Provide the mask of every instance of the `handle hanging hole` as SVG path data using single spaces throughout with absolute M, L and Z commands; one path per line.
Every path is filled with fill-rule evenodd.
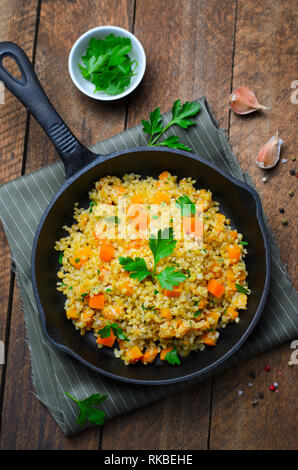
M 9 54 L 3 54 L 0 58 L 0 66 L 3 70 L 11 79 L 20 84 L 25 85 L 27 82 L 23 69 L 18 59 L 12 55 L 8 53 Z

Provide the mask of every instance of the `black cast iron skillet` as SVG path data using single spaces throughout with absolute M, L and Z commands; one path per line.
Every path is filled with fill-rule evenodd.
M 236 351 L 252 331 L 261 315 L 268 293 L 270 265 L 269 246 L 263 221 L 260 199 L 254 189 L 230 176 L 198 156 L 187 152 L 165 149 L 137 148 L 123 151 L 107 156 L 97 155 L 91 152 L 78 141 L 53 108 L 46 96 L 25 53 L 15 43 L 3 42 L 0 46 L 0 78 L 8 89 L 18 98 L 35 117 L 52 141 L 64 163 L 66 172 L 66 180 L 49 205 L 38 227 L 34 242 L 32 258 L 32 279 L 34 292 L 45 337 L 57 348 L 69 354 L 96 371 L 107 376 L 121 381 L 144 384 L 167 384 L 187 380 L 206 373 L 224 361 Z M 203 352 L 193 353 L 183 359 L 180 366 L 172 366 L 157 359 L 153 364 L 146 366 L 139 364 L 127 366 L 108 349 L 98 350 L 93 332 L 82 336 L 75 329 L 71 321 L 67 320 L 64 311 L 64 296 L 56 290 L 57 272 L 59 268 L 58 255 L 54 250 L 55 241 L 65 235 L 63 225 L 72 223 L 73 205 L 77 200 L 81 206 L 89 207 L 88 193 L 96 181 L 107 174 L 121 177 L 126 173 L 134 172 L 146 176 L 156 176 L 165 169 L 180 177 L 190 176 L 198 181 L 199 186 L 210 189 L 214 197 L 220 204 L 221 211 L 231 220 L 232 226 L 242 233 L 248 244 L 248 254 L 246 258 L 249 285 L 251 290 L 247 310 L 242 312 L 240 323 L 227 326 L 214 348 L 206 348 Z M 12 57 L 18 65 L 22 76 L 19 80 L 12 76 L 3 65 L 3 59 L 6 55 Z

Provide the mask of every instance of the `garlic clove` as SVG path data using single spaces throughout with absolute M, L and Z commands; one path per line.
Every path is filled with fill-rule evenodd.
M 264 106 L 259 103 L 253 91 L 248 88 L 244 86 L 241 86 L 234 90 L 230 96 L 230 104 L 231 108 L 235 113 L 243 115 L 251 113 L 257 110 L 264 109 L 271 109 Z
M 263 147 L 259 152 L 257 156 L 256 163 L 260 168 L 265 169 L 269 169 L 274 167 L 277 163 L 280 157 L 281 145 L 284 143 L 282 139 L 278 137 L 278 130 L 275 136 L 271 137 L 271 138 Z

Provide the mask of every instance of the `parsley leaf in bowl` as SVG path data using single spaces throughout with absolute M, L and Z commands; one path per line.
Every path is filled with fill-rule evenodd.
M 102 91 L 110 95 L 116 95 L 121 93 L 130 85 L 131 79 L 136 73 L 137 62 L 130 59 L 129 54 L 132 48 L 131 39 L 126 37 L 116 36 L 112 33 L 102 39 L 91 38 L 88 45 L 86 52 L 81 58 L 84 65 L 79 63 L 78 65 L 84 78 L 90 81 L 95 87 L 94 92 Z

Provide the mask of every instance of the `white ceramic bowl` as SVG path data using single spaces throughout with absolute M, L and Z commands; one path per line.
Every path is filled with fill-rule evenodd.
M 115 26 L 102 26 L 91 29 L 80 36 L 74 44 L 69 54 L 68 65 L 70 75 L 73 82 L 78 89 L 86 95 L 94 99 L 105 101 L 117 100 L 129 94 L 138 86 L 142 79 L 146 68 L 146 56 L 142 45 L 138 39 L 130 32 L 122 28 Z M 83 77 L 77 63 L 82 63 L 81 58 L 86 52 L 89 42 L 92 37 L 99 39 L 105 37 L 112 33 L 116 36 L 123 36 L 131 39 L 132 49 L 129 55 L 131 59 L 137 61 L 136 75 L 131 78 L 130 84 L 121 94 L 115 95 L 109 95 L 104 92 L 98 92 L 94 93 L 94 85 Z

